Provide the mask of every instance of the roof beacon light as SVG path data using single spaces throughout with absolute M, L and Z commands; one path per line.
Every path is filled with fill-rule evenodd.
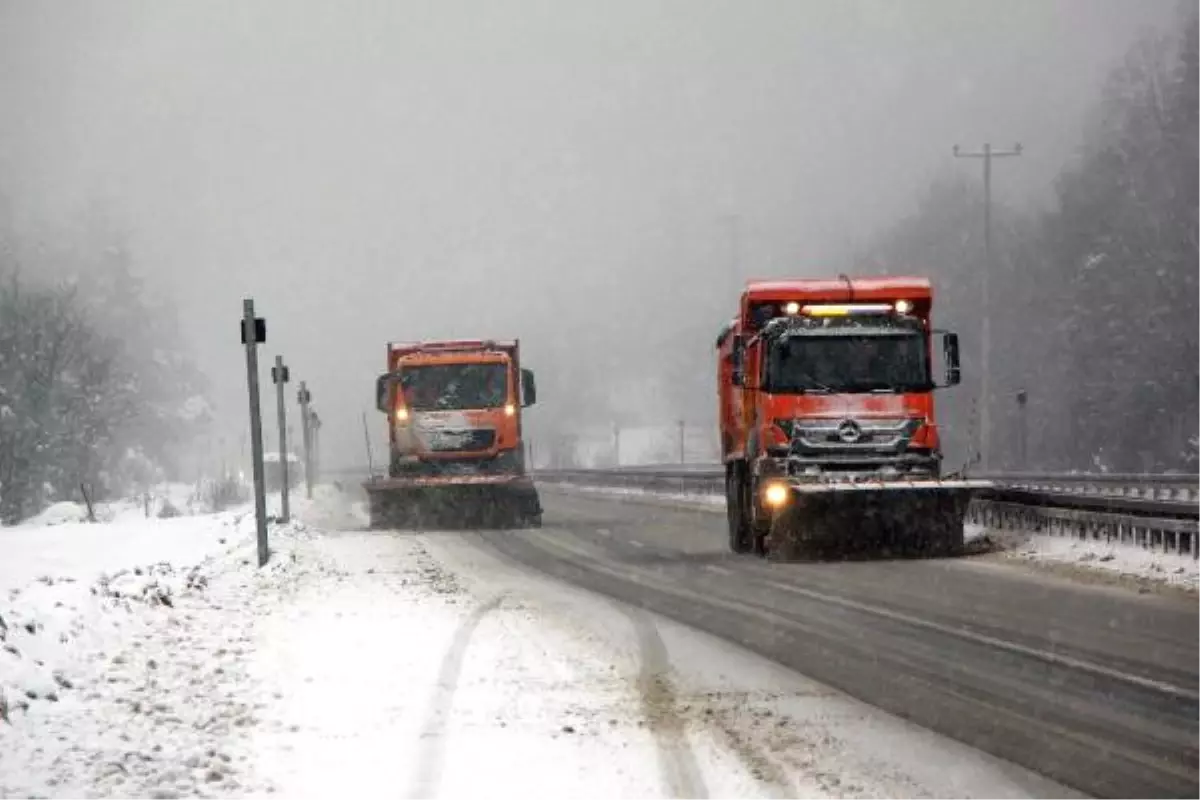
M 823 304 L 819 305 L 805 305 L 801 310 L 805 315 L 813 317 L 826 317 L 845 316 L 857 314 L 887 313 L 892 311 L 894 306 L 890 304 Z
M 895 302 L 894 306 L 897 313 L 902 314 L 909 314 L 913 309 L 913 303 L 906 299 L 900 299 Z

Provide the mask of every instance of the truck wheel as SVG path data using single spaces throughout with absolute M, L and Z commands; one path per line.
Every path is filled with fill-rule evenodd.
M 726 498 L 728 535 L 729 547 L 732 552 L 740 554 L 749 552 L 751 548 L 748 514 L 748 509 L 744 504 L 745 490 L 744 471 L 740 464 L 731 464 L 726 467 Z
M 754 534 L 753 549 L 755 555 L 761 557 L 766 557 L 769 553 L 769 548 L 767 543 L 767 539 L 769 531 L 760 533 L 757 529 Z

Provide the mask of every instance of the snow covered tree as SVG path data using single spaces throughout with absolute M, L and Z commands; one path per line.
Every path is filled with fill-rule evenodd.
M 993 205 L 993 254 L 989 309 L 992 320 L 991 395 L 992 465 L 1028 468 L 1133 471 L 1185 468 L 1192 462 L 1200 414 L 1197 333 L 1198 306 L 1197 197 L 1197 23 L 1195 7 L 1183 7 L 1175 41 L 1152 35 L 1137 43 L 1112 74 L 1085 133 L 1079 157 L 1059 175 L 1055 208 L 1034 219 L 1024 219 L 1011 210 Z M 982 313 L 979 279 L 983 266 L 980 191 L 971 183 L 938 182 L 913 216 L 889 231 L 850 265 L 850 272 L 930 273 L 938 290 L 937 323 L 962 333 L 967 384 L 943 403 L 949 451 L 960 449 L 973 415 L 965 405 L 976 401 L 979 319 Z M 1021 389 L 1028 391 L 1027 421 L 1015 400 Z M 1029 443 L 1028 458 L 1020 462 L 1022 437 Z
M 48 501 L 79 497 L 81 483 L 90 485 L 98 497 L 177 476 L 182 458 L 209 422 L 203 381 L 183 352 L 170 307 L 149 301 L 145 289 L 131 271 L 131 256 L 109 236 L 107 246 L 24 249 L 9 231 L 0 233 L 0 518 L 9 524 L 37 511 Z

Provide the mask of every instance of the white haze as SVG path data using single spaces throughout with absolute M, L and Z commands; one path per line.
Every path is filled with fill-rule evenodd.
M 951 145 L 1023 141 L 1027 155 L 996 167 L 997 196 L 1017 204 L 1044 203 L 1106 73 L 1143 26 L 1165 24 L 1175 3 L 1125 0 L 666 2 L 122 2 L 0 2 L 0 190 L 21 228 L 67 230 L 86 209 L 99 206 L 126 231 L 137 269 L 177 303 L 191 346 L 209 378 L 231 443 L 245 431 L 245 371 L 235 329 L 243 296 L 254 296 L 270 327 L 266 358 L 282 351 L 323 412 L 326 463 L 362 463 L 360 413 L 370 408 L 387 340 L 460 336 L 520 337 L 543 390 L 537 426 L 663 422 L 682 414 L 704 425 L 712 422 L 711 342 L 733 303 L 733 282 L 749 276 L 827 274 L 833 260 L 906 211 L 933 176 L 953 170 L 978 170 L 978 162 L 953 161 Z

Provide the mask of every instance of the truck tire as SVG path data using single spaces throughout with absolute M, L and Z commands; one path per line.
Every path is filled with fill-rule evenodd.
M 748 509 L 744 502 L 746 494 L 744 465 L 736 462 L 726 466 L 726 497 L 728 536 L 729 547 L 732 552 L 742 554 L 749 552 L 752 546 L 750 532 Z

